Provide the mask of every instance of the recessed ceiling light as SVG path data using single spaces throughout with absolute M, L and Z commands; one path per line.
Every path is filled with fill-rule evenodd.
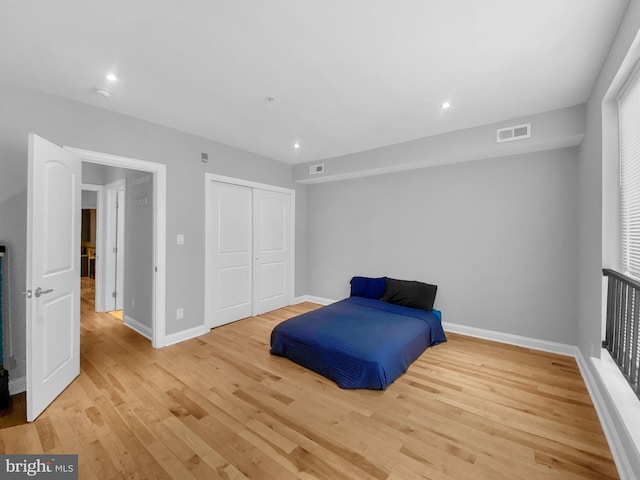
M 300 147 L 300 145 L 297 141 L 296 144 L 295 142 L 293 146 L 294 148 L 295 149 L 299 149 Z
M 112 83 L 114 83 L 118 81 L 118 79 L 116 75 L 112 73 L 108 73 L 106 77 L 106 80 Z
M 449 103 L 448 101 L 443 103 L 442 102 L 441 107 L 443 109 L 447 109 L 451 107 L 450 101 Z

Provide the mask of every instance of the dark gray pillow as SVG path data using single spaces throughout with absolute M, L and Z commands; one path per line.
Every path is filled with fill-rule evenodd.
M 397 280 L 398 279 L 386 278 L 385 292 L 383 296 L 380 300 L 390 303 L 407 307 L 431 311 L 435 301 L 437 286 L 417 281 Z

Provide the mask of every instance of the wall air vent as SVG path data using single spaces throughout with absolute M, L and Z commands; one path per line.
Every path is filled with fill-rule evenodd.
M 312 175 L 323 173 L 324 173 L 324 164 L 317 164 L 309 167 L 309 174 Z
M 531 137 L 531 123 L 524 124 L 497 129 L 496 136 L 497 143 L 507 142 L 509 141 L 518 140 Z

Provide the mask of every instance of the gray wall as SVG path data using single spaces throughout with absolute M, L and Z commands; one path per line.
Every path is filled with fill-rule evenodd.
M 3 261 L 3 281 L 4 295 L 3 299 L 4 307 L 3 317 L 4 357 L 4 366 L 9 372 L 10 382 L 25 375 L 24 363 L 26 352 L 25 348 L 26 340 L 25 320 L 26 308 L 24 297 L 21 293 L 26 282 L 26 271 L 24 261 L 26 257 L 26 211 L 20 215 L 15 212 L 21 211 L 27 200 L 27 194 L 26 190 L 11 196 L 0 201 L 0 243 L 7 245 L 7 254 Z M 13 320 L 10 324 L 9 319 Z
M 126 187 L 124 212 L 125 216 L 125 242 L 124 289 L 123 306 L 125 323 L 132 319 L 152 331 L 153 293 L 153 277 L 154 273 L 153 250 L 153 210 L 153 191 L 154 179 L 152 174 L 146 173 L 127 180 Z
M 82 193 L 82 209 L 93 209 L 97 208 L 97 192 L 93 191 L 83 190 Z
M 577 184 L 578 154 L 576 146 L 552 151 L 471 162 L 308 186 L 308 244 L 309 294 L 334 299 L 348 297 L 350 277 L 355 275 L 382 276 L 425 281 L 439 286 L 435 307 L 442 310 L 444 321 L 573 345 L 577 342 Z
M 513 119 L 507 119 L 501 122 L 456 131 L 334 158 L 321 161 L 295 165 L 293 170 L 294 180 L 306 183 L 320 183 L 328 180 L 351 178 L 411 169 L 457 163 L 465 161 L 486 159 L 561 148 L 578 145 L 583 137 L 585 125 L 585 105 L 577 105 L 571 107 Z M 525 123 L 531 123 L 531 137 L 510 142 L 496 143 L 496 129 Z M 309 167 L 318 163 L 324 164 L 325 170 L 323 174 L 309 175 Z
M 130 169 L 97 164 L 84 161 L 82 164 L 82 183 L 87 184 L 104 186 L 118 180 L 134 177 L 140 174 L 141 172 L 137 170 Z
M 608 211 L 603 211 L 603 202 L 612 202 L 612 197 L 616 197 L 617 182 L 610 182 L 611 165 L 607 163 L 618 161 L 607 154 L 609 150 L 605 148 L 603 157 L 603 134 L 607 143 L 616 143 L 615 134 L 616 129 L 603 121 L 603 100 L 627 54 L 631 53 L 631 66 L 638 57 L 638 50 L 630 52 L 630 47 L 640 30 L 640 0 L 631 0 L 622 20 L 618 33 L 592 91 L 587 107 L 585 138 L 580 146 L 579 191 L 580 211 L 579 290 L 578 345 L 585 358 L 598 354 L 601 337 L 603 300 L 602 293 L 602 266 L 615 267 L 616 253 L 609 250 L 617 248 L 615 237 L 608 229 L 617 228 Z M 609 395 L 603 392 L 601 397 L 607 404 L 610 416 L 616 427 L 616 434 L 626 453 L 630 468 L 636 473 L 636 478 L 640 478 L 640 453 L 635 449 L 625 426 L 615 412 Z M 599 375 L 593 371 L 593 377 L 598 381 Z M 593 368 L 592 362 L 587 362 L 588 368 Z
M 296 199 L 304 205 L 305 185 L 293 185 L 291 166 L 231 147 L 134 118 L 38 92 L 0 83 L 0 188 L 0 242 L 6 243 L 11 250 L 12 316 L 12 346 L 17 364 L 10 373 L 12 380 L 25 376 L 25 299 L 18 293 L 25 288 L 27 188 L 27 142 L 29 133 L 35 133 L 57 144 L 166 164 L 167 168 L 167 276 L 166 313 L 167 335 L 203 324 L 204 291 L 204 173 L 209 172 L 269 184 L 296 189 Z M 305 277 L 305 233 L 300 227 L 305 221 L 299 221 L 296 227 L 296 295 L 306 294 Z M 177 307 L 185 307 L 185 319 L 178 322 L 174 319 Z M 185 233 L 185 247 L 176 246 L 176 233 Z M 201 152 L 209 153 L 209 162 L 205 164 L 200 161 Z M 297 208 L 298 218 L 304 215 L 304 210 Z
M 580 146 L 580 241 L 580 327 L 579 346 L 586 357 L 591 356 L 593 347 L 599 347 L 601 339 L 602 279 L 603 258 L 612 252 L 603 252 L 603 233 L 605 237 L 609 232 L 603 232 L 603 178 L 603 168 L 610 166 L 603 164 L 603 127 L 607 134 L 615 133 L 611 126 L 603 125 L 602 116 L 602 101 L 640 28 L 640 2 L 632 0 L 623 18 L 618 34 L 592 91 L 587 107 L 585 138 Z M 608 162 L 618 159 L 606 158 Z M 616 265 L 607 264 L 612 268 Z

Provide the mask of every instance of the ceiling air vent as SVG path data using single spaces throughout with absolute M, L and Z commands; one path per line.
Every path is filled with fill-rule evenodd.
M 524 124 L 497 129 L 496 139 L 498 143 L 522 139 L 531 137 L 531 123 Z
M 313 165 L 309 167 L 309 174 L 312 175 L 323 173 L 324 173 L 324 164 L 316 164 L 318 165 Z

